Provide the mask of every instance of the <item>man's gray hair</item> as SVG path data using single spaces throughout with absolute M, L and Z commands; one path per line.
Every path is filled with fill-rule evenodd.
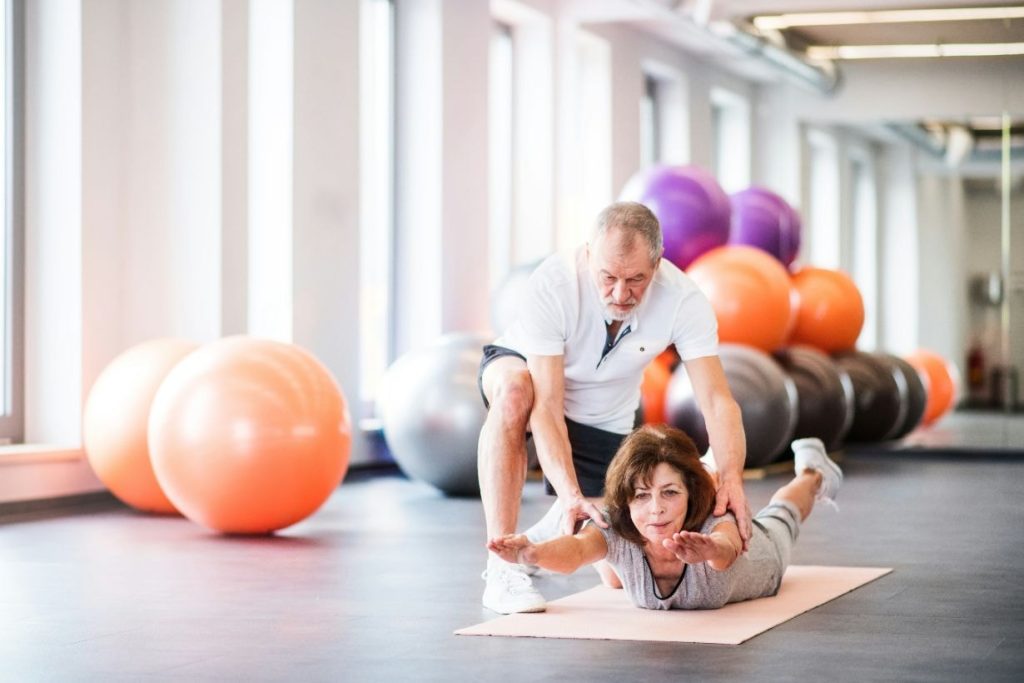
M 651 262 L 656 264 L 661 257 L 663 249 L 663 240 L 659 221 L 652 211 L 641 203 L 629 201 L 621 201 L 611 204 L 600 212 L 591 235 L 591 244 L 595 243 L 611 229 L 616 228 L 624 230 L 642 238 L 648 246 Z

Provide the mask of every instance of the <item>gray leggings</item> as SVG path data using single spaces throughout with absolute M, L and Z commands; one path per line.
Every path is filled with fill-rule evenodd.
M 763 530 L 776 548 L 781 565 L 781 572 L 784 573 L 789 564 L 793 546 L 799 534 L 801 519 L 800 511 L 792 504 L 787 501 L 771 502 L 754 516 L 753 523 Z

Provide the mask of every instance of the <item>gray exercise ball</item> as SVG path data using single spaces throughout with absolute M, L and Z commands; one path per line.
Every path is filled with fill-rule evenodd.
M 483 347 L 491 339 L 477 334 L 459 334 L 445 336 L 432 345 L 403 355 L 387 370 L 377 404 L 387 445 L 400 468 L 411 478 L 429 483 L 449 495 L 470 496 L 479 494 L 477 471 L 477 443 L 486 414 L 477 385 L 477 374 Z
M 796 426 L 798 398 L 794 383 L 768 354 L 752 347 L 736 344 L 721 344 L 719 350 L 719 355 L 732 395 L 740 406 L 746 439 L 746 464 L 752 468 L 767 465 L 786 451 Z M 670 423 L 686 432 L 694 441 L 700 451 L 705 452 L 709 446 L 708 435 L 704 419 L 697 404 L 692 384 L 683 363 L 674 373 L 667 392 L 666 411 Z

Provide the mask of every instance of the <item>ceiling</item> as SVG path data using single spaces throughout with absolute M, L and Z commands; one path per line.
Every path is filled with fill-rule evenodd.
M 783 29 L 780 33 L 787 46 L 799 50 L 811 45 L 945 44 L 954 43 L 1009 43 L 1024 42 L 1024 18 L 959 21 L 936 21 L 920 23 L 881 23 L 832 26 L 805 26 Z M 709 21 L 727 21 L 739 25 L 749 25 L 755 16 L 793 13 L 987 7 L 1023 7 L 1024 3 L 987 0 L 783 0 L 684 0 L 675 4 L 677 9 L 686 12 L 706 12 Z

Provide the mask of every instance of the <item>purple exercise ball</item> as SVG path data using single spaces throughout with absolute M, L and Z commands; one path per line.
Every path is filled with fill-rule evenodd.
M 710 172 L 695 166 L 654 166 L 634 174 L 621 193 L 620 199 L 639 202 L 647 206 L 658 218 L 663 234 L 665 258 L 684 270 L 698 257 L 709 250 L 726 244 L 729 238 L 730 220 L 730 200 Z
M 784 265 L 788 267 L 795 259 L 800 246 L 800 219 L 796 211 L 782 198 L 769 190 L 754 186 L 731 195 L 730 200 L 732 207 L 732 224 L 730 243 L 747 245 L 759 248 L 774 256 Z

